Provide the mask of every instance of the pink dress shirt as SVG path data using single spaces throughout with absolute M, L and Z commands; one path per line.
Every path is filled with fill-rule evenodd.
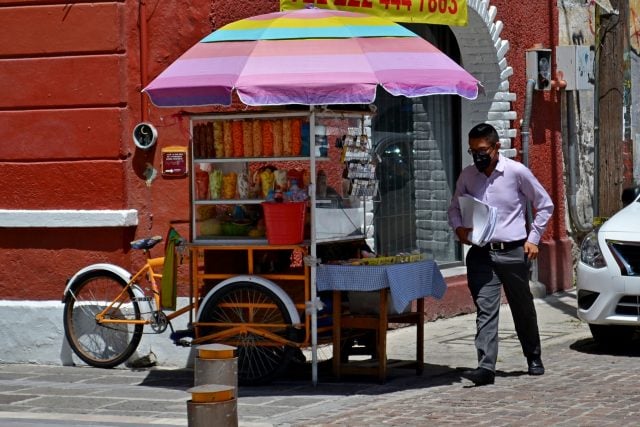
M 499 153 L 499 159 L 495 169 L 489 177 L 482 173 L 473 165 L 464 168 L 457 181 L 456 186 L 448 212 L 449 224 L 454 230 L 462 225 L 458 196 L 470 195 L 493 207 L 497 208 L 497 220 L 495 233 L 491 241 L 496 242 L 509 242 L 525 239 L 534 244 L 538 245 L 554 209 L 553 202 L 546 191 L 528 168 L 521 163 L 505 157 Z M 531 202 L 535 215 L 528 236 L 526 226 L 526 205 L 527 200 Z

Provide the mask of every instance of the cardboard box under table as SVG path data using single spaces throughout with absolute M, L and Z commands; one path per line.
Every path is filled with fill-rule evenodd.
M 416 361 L 395 361 L 392 366 L 415 366 L 417 375 L 422 373 L 424 362 L 424 297 L 442 298 L 446 290 L 446 284 L 436 263 L 430 259 L 422 261 L 398 264 L 367 266 L 335 265 L 320 265 L 317 269 L 317 286 L 319 291 L 333 291 L 333 366 L 334 374 L 338 379 L 343 374 L 353 374 L 376 375 L 382 383 L 387 377 L 388 362 L 386 356 L 386 333 L 390 323 L 417 324 L 416 347 Z M 377 357 L 369 361 L 351 362 L 341 354 L 341 332 L 350 329 L 361 329 L 375 332 Z M 360 292 L 377 292 L 379 296 L 379 306 L 376 313 L 355 313 L 348 310 L 343 313 L 341 291 Z M 415 311 L 405 309 L 415 300 L 417 301 Z M 392 310 L 388 309 L 388 299 L 392 302 Z

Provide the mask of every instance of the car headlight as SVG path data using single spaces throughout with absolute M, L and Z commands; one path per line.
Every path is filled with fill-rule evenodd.
M 602 268 L 606 267 L 606 262 L 602 254 L 602 252 L 598 242 L 598 238 L 597 231 L 593 231 L 585 236 L 581 245 L 581 261 L 586 264 L 594 268 Z

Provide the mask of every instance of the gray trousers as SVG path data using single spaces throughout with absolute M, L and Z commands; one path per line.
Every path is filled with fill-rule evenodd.
M 529 286 L 529 276 L 530 262 L 525 258 L 523 246 L 503 251 L 492 251 L 485 247 L 472 246 L 466 257 L 468 285 L 477 310 L 476 324 L 477 330 L 475 340 L 478 358 L 478 366 L 494 371 L 498 353 L 498 334 L 499 312 L 501 301 L 501 289 L 503 288 L 512 313 L 515 328 L 525 357 L 530 358 L 540 357 L 541 349 L 537 318 L 533 298 Z

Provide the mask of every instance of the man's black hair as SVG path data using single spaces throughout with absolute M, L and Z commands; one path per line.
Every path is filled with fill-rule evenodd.
M 492 125 L 484 123 L 480 123 L 475 126 L 470 130 L 468 135 L 470 139 L 487 139 L 493 146 L 499 141 L 499 137 L 497 131 Z

